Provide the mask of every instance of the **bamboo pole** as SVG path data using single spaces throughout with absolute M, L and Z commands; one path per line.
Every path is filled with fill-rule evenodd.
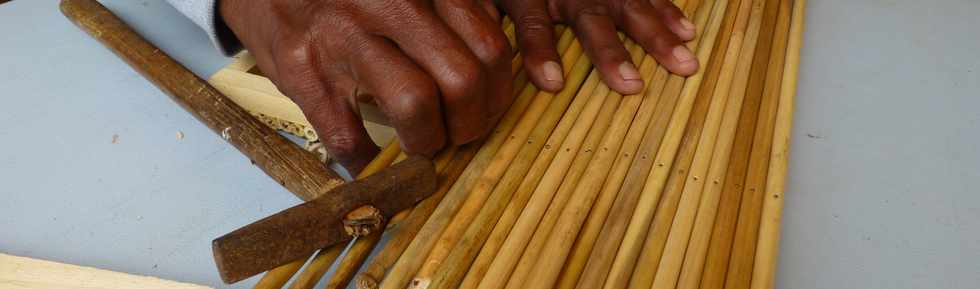
M 292 283 L 290 284 L 289 289 L 308 289 L 313 288 L 337 258 L 344 250 L 347 246 L 334 246 L 322 249 L 315 254 L 313 258 L 300 274 L 296 275 Z
M 586 108 L 587 104 L 596 103 L 591 97 L 600 80 L 598 73 L 593 71 L 580 87 L 574 86 L 566 87 L 556 99 L 561 105 L 552 105 L 534 129 L 504 175 L 493 189 L 490 196 L 476 215 L 468 216 L 455 216 L 459 221 L 468 226 L 442 262 L 450 266 L 441 267 L 433 265 L 430 272 L 420 271 L 413 284 L 429 284 L 429 286 L 419 286 L 419 288 L 445 288 L 456 287 L 476 256 L 490 232 L 499 219 L 521 185 L 526 181 L 535 184 L 539 181 L 545 167 L 554 157 L 558 148 L 567 138 L 575 122 Z M 523 193 L 517 199 L 526 199 Z
M 653 114 L 653 118 L 647 128 L 642 141 L 639 146 L 640 150 L 633 156 L 632 162 L 617 161 L 611 174 L 591 210 L 587 219 L 572 248 L 569 256 L 561 270 L 555 288 L 562 289 L 570 289 L 574 288 L 590 257 L 592 251 L 606 225 L 616 227 L 620 224 L 608 223 L 607 216 L 617 219 L 622 217 L 624 211 L 632 212 L 632 208 L 626 209 L 622 208 L 630 199 L 634 200 L 639 190 L 639 184 L 643 182 L 652 166 L 653 158 L 662 140 L 676 104 L 677 96 L 680 92 L 681 85 L 668 85 L 664 87 Z M 699 8 L 699 1 L 682 1 L 675 1 L 675 5 L 682 8 L 685 14 L 690 14 Z M 610 238 L 604 235 L 603 239 Z
M 752 145 L 759 145 L 753 141 L 756 127 L 768 127 L 774 112 L 776 97 L 770 94 L 764 94 L 764 90 L 772 77 L 781 74 L 783 54 L 785 53 L 785 38 L 788 31 L 788 8 L 776 1 L 767 4 L 762 26 L 760 42 L 756 49 L 756 55 L 750 77 L 747 95 L 748 101 L 746 105 L 748 118 L 740 118 L 736 145 L 729 168 L 737 170 L 734 182 L 743 183 L 749 153 Z M 708 199 L 704 199 L 698 213 L 693 233 L 686 252 L 684 264 L 681 270 L 677 288 L 698 288 L 705 265 L 709 242 L 720 208 L 721 193 L 730 193 L 723 184 L 715 184 L 707 189 Z M 728 206 L 738 205 L 738 201 L 729 200 Z
M 278 289 L 283 287 L 295 273 L 301 269 L 304 264 L 309 260 L 306 259 L 301 259 L 282 265 L 267 272 L 262 277 L 253 287 L 256 289 Z
M 528 215 L 532 209 L 526 207 L 514 228 L 523 227 L 522 223 L 532 225 L 525 233 L 533 233 L 535 226 L 544 227 L 551 227 L 557 219 L 562 207 L 567 201 L 578 182 L 583 175 L 586 167 L 596 151 L 602 136 L 611 124 L 614 113 L 623 97 L 617 93 L 612 92 L 607 95 L 607 100 L 601 109 L 600 115 L 587 137 L 564 177 L 557 180 L 549 177 L 549 181 L 538 185 L 537 191 L 542 187 L 558 185 L 558 189 L 549 203 L 543 204 L 548 208 L 539 219 L 540 223 L 536 220 L 529 220 Z M 501 255 L 488 254 L 492 263 L 485 277 L 480 280 L 469 281 L 478 283 L 479 288 L 499 288 L 504 286 L 513 267 L 507 267 L 503 277 L 498 277 L 494 269 L 494 263 L 500 262 Z M 508 250 L 499 252 L 506 255 L 515 254 L 514 258 L 519 258 L 525 247 L 538 247 L 543 240 L 532 239 L 529 244 L 524 238 L 524 243 L 520 243 L 520 247 L 509 245 L 520 230 L 507 229 L 511 234 L 507 235 L 505 242 L 501 247 Z
M 623 206 L 624 200 L 633 199 L 638 191 L 638 184 L 642 183 L 652 166 L 654 156 L 664 136 L 683 84 L 683 80 L 666 82 L 652 114 L 653 119 L 649 121 L 648 126 L 642 134 L 642 139 L 629 162 L 625 158 L 630 158 L 629 153 L 620 152 L 624 158 L 616 161 L 609 176 L 605 180 L 602 190 L 595 201 L 561 270 L 558 277 L 556 288 L 574 288 L 605 225 L 618 226 L 618 224 L 605 223 L 610 214 L 621 215 L 620 208 L 614 208 L 615 205 Z M 632 192 L 632 196 L 622 194 L 627 192 Z
M 539 93 L 538 97 L 551 100 L 546 109 L 536 113 L 538 117 L 532 117 L 533 121 L 519 124 L 511 138 L 506 142 L 470 192 L 468 198 L 443 232 L 427 258 L 411 283 L 411 288 L 427 288 L 442 263 L 465 233 L 469 225 L 478 216 L 485 205 L 491 205 L 494 200 L 494 188 L 503 181 L 516 185 L 520 177 L 525 173 L 544 144 L 543 140 L 550 134 L 569 107 L 573 97 L 584 80 L 591 67 L 588 57 L 579 57 L 568 77 L 570 84 L 557 94 Z M 512 193 L 513 189 L 503 189 L 503 191 Z M 579 113 L 582 107 L 577 107 Z M 573 44 L 573 48 L 580 45 Z M 502 200 L 508 196 L 501 196 Z M 506 204 L 505 199 L 501 207 Z
M 757 128 L 753 147 L 747 172 L 746 185 L 740 205 L 738 220 L 736 223 L 735 234 L 731 249 L 731 255 L 726 274 L 725 288 L 748 288 L 751 282 L 753 265 L 761 215 L 762 203 L 766 193 L 765 189 L 775 123 L 775 114 L 772 110 L 773 105 L 770 105 L 770 112 L 761 112 L 768 118 L 760 120 L 760 124 Z M 779 62 L 774 65 L 771 76 L 767 76 L 763 98 L 778 98 L 782 77 L 783 62 Z M 788 19 L 791 8 L 788 2 L 783 5 L 780 13 L 784 20 Z M 785 61 L 785 57 L 780 57 L 777 61 Z M 785 34 L 781 40 L 785 46 Z
M 765 115 L 772 115 L 774 97 L 763 97 L 763 91 L 768 73 L 758 72 L 779 67 L 768 63 L 781 57 L 757 57 L 749 83 L 749 90 L 756 94 L 762 101 L 756 113 L 757 117 L 753 122 L 757 124 L 747 125 L 744 138 L 751 140 L 740 140 L 749 144 L 743 145 L 752 147 L 738 149 L 733 153 L 732 162 L 729 169 L 721 196 L 720 204 L 716 212 L 715 223 L 712 227 L 706 250 L 706 256 L 699 257 L 683 268 L 679 287 L 690 288 L 700 287 L 718 289 L 724 286 L 725 278 L 735 225 L 742 196 L 750 158 L 759 141 L 755 136 L 760 130 L 757 129 L 766 127 Z M 777 5 L 770 5 L 767 9 L 767 15 L 763 25 L 764 33 L 772 34 L 775 28 L 776 20 Z M 773 52 L 771 37 L 769 41 L 762 43 L 758 48 L 759 53 L 766 53 Z M 696 244 L 693 246 L 705 246 Z
M 598 73 L 593 70 L 556 127 L 549 137 L 546 130 L 536 130 L 515 161 L 495 188 L 485 205 L 475 217 L 471 218 L 469 226 L 458 243 L 454 247 L 443 263 L 450 265 L 440 269 L 432 279 L 429 288 L 453 288 L 457 287 L 489 236 L 491 230 L 496 226 L 502 226 L 499 221 L 507 208 L 522 207 L 530 195 L 530 190 L 519 190 L 527 184 L 536 185 L 543 175 L 547 165 L 551 163 L 563 142 L 567 140 L 576 121 L 586 109 L 582 118 L 589 118 L 588 114 L 597 112 L 603 101 L 592 94 L 600 82 Z M 431 280 L 422 280 L 419 282 L 428 282 Z M 547 141 L 541 142 L 545 137 Z
M 422 257 L 429 255 L 437 242 L 454 243 L 441 238 L 443 231 L 452 231 L 463 224 L 451 225 L 452 217 L 459 212 L 469 213 L 480 208 L 486 194 L 472 194 L 469 189 L 479 186 L 485 187 L 493 184 L 513 158 L 522 143 L 517 141 L 526 138 L 532 127 L 543 114 L 554 95 L 549 93 L 539 93 L 532 100 L 526 111 L 509 134 L 500 134 L 497 130 L 491 136 L 487 144 L 477 155 L 471 165 L 449 192 L 444 200 L 425 224 L 419 234 L 426 238 L 415 238 L 393 267 L 379 287 L 386 289 L 402 289 L 428 258 Z M 573 66 L 570 64 L 581 56 L 581 46 L 574 41 L 563 56 L 563 67 L 571 74 Z M 588 67 L 580 67 L 576 74 L 583 74 L 587 72 Z M 434 260 L 441 260 L 441 252 L 435 252 Z M 565 35 L 571 35 L 571 31 L 566 30 Z M 501 157 L 497 158 L 498 153 Z
M 777 262 L 778 245 L 788 163 L 789 148 L 798 78 L 800 58 L 800 51 L 802 46 L 805 17 L 806 0 L 799 0 L 794 3 L 790 36 L 786 54 L 780 91 L 780 98 L 775 129 L 772 137 L 773 141 L 770 159 L 766 189 L 768 196 L 764 201 L 757 248 L 751 285 L 752 289 L 774 288 L 775 267 Z
M 644 191 L 648 192 L 647 188 L 651 184 L 662 183 L 666 177 L 666 173 L 671 166 L 692 111 L 694 100 L 701 86 L 704 75 L 703 71 L 688 78 L 682 90 L 677 108 L 671 118 L 670 125 L 654 162 L 656 167 L 651 171 L 651 177 L 648 177 Z M 717 40 L 722 20 L 728 5 L 728 1 L 717 1 L 711 4 L 713 8 L 708 21 L 706 33 L 701 39 L 704 43 L 711 44 Z M 698 58 L 705 63 L 710 63 L 713 45 L 702 45 L 697 50 Z M 642 229 L 633 224 L 633 220 L 640 219 L 634 215 L 627 230 L 626 241 L 630 241 L 629 236 L 639 236 Z M 655 203 L 656 199 L 654 194 L 646 194 L 641 195 L 640 204 L 647 203 Z M 609 277 L 621 278 L 628 275 L 629 271 L 621 270 L 626 273 L 618 276 L 610 274 Z M 614 262 L 612 269 L 616 269 L 617 263 L 621 264 L 624 262 Z M 614 285 L 613 283 L 607 282 L 604 286 Z M 650 214 L 651 208 L 646 210 L 646 214 Z M 636 231 L 631 235 L 629 231 Z
M 750 74 L 752 76 L 754 59 L 759 58 L 755 52 L 759 42 L 767 42 L 766 37 L 760 33 L 763 11 L 753 9 L 748 31 L 735 73 L 738 78 L 732 88 L 717 134 L 714 144 L 702 148 L 713 151 L 709 157 L 705 156 L 704 163 L 707 167 L 705 171 L 692 171 L 691 174 L 701 174 L 704 178 L 699 181 L 696 175 L 688 179 L 677 213 L 673 219 L 665 244 L 658 268 L 654 277 L 652 288 L 659 289 L 675 288 L 696 225 L 696 218 L 700 217 L 704 233 L 709 231 L 714 220 L 721 189 L 727 170 L 744 101 L 747 94 L 755 94 L 747 89 Z M 696 234 L 695 243 L 706 243 L 702 236 L 706 237 L 707 234 Z M 696 166 L 699 160 L 695 159 Z
M 467 274 L 459 288 L 475 288 L 481 279 L 506 238 L 522 213 L 530 207 L 544 202 L 542 196 L 554 192 L 561 179 L 567 171 L 579 150 L 586 141 L 588 133 L 594 125 L 601 126 L 608 124 L 613 111 L 605 109 L 610 101 L 609 88 L 600 81 L 597 71 L 593 70 L 586 83 L 595 82 L 596 88 L 591 90 L 591 95 L 585 109 L 578 118 L 564 118 L 559 127 L 570 126 L 564 141 L 555 137 L 559 130 L 550 138 L 519 186 L 513 198 L 507 205 L 503 213 L 496 219 L 496 223 L 484 228 L 486 230 L 492 229 L 482 247 L 475 247 L 471 254 L 480 253 L 469 267 L 453 262 L 459 269 L 448 268 L 446 274 L 460 274 L 447 279 L 448 283 L 454 285 L 462 281 L 453 279 L 462 278 L 461 274 Z M 628 45 L 637 57 L 642 57 L 642 49 L 630 41 Z M 548 187 L 548 184 L 554 184 L 548 193 L 536 188 Z M 619 99 L 613 99 L 617 104 Z M 438 285 L 433 288 L 443 288 Z
M 597 169 L 593 162 L 601 152 L 612 150 L 618 151 L 619 147 L 615 136 L 624 134 L 628 129 L 633 117 L 643 103 L 643 98 L 638 95 L 631 97 L 624 97 L 612 91 L 616 98 L 622 98 L 621 103 L 614 113 L 612 122 L 609 127 L 605 129 L 599 144 L 591 153 L 591 159 L 585 160 L 581 168 L 582 174 L 575 179 L 576 183 L 562 182 L 556 197 L 549 206 L 540 224 L 523 233 L 517 232 L 512 230 L 512 234 L 518 233 L 521 237 L 517 244 L 522 245 L 527 242 L 523 251 L 511 250 L 501 252 L 491 265 L 490 274 L 484 278 L 480 288 L 522 288 L 530 273 L 538 267 L 533 267 L 546 246 L 551 232 L 558 224 L 568 204 L 583 184 L 588 184 L 590 179 L 598 178 L 596 171 L 603 175 L 609 172 Z M 650 79 L 656 68 L 655 62 L 650 56 L 645 56 L 640 66 L 640 72 L 644 79 Z M 654 80 L 646 81 L 644 91 L 649 87 L 663 82 L 664 77 L 654 77 Z M 529 236 L 530 242 L 524 241 Z M 620 142 L 623 137 L 617 137 Z
M 562 289 L 570 289 L 577 284 L 577 288 L 598 288 L 602 287 L 612 264 L 615 255 L 637 202 L 644 182 L 653 164 L 653 160 L 664 136 L 656 136 L 649 140 L 659 139 L 656 145 L 642 143 L 641 147 L 648 147 L 649 151 L 635 156 L 634 165 L 626 178 L 620 193 L 602 227 L 599 238 L 589 256 L 584 268 L 576 269 L 575 256 L 568 263 L 557 288 Z M 714 61 L 707 64 L 705 71 L 707 78 L 697 97 L 686 133 L 682 142 L 678 166 L 689 166 L 689 161 L 685 163 L 683 159 L 684 152 L 688 150 L 693 151 L 695 141 L 698 137 L 707 109 L 708 100 L 712 94 L 716 82 L 720 73 L 721 61 Z M 722 57 L 727 49 L 727 43 L 734 20 L 734 13 L 726 13 L 726 17 L 723 22 L 720 38 L 714 44 L 712 59 L 718 59 Z M 665 88 L 667 98 L 675 98 L 679 91 L 669 88 Z M 670 119 L 671 115 L 667 113 L 655 117 Z M 572 272 L 581 269 L 581 273 Z
M 572 192 L 579 186 L 578 179 L 573 182 L 564 182 L 559 190 L 559 192 L 546 213 L 534 235 L 517 264 L 516 268 L 507 268 L 514 271 L 510 277 L 506 286 L 508 288 L 518 288 L 528 278 L 528 274 L 532 271 L 532 267 L 538 258 L 537 253 L 543 249 L 551 231 L 564 208 Z M 654 79 L 649 81 L 653 87 L 662 87 L 667 75 L 666 70 L 661 70 L 659 75 L 655 73 Z M 698 17 L 698 27 L 704 27 L 707 20 L 707 13 L 703 13 L 702 17 Z M 590 164 L 591 159 L 583 159 L 580 166 L 583 167 Z M 485 278 L 493 282 L 495 278 Z M 505 276 L 511 272 L 505 272 Z M 504 277 L 503 280 L 508 280 Z
M 593 70 L 571 107 L 566 112 L 561 121 L 536 155 L 529 155 L 525 158 L 534 160 L 529 169 L 512 164 L 507 174 L 494 191 L 495 196 L 500 191 L 504 197 L 496 200 L 488 201 L 478 217 L 473 220 L 468 230 L 447 259 L 447 264 L 453 264 L 442 269 L 429 288 L 444 288 L 457 287 L 467 272 L 483 271 L 489 260 L 474 264 L 476 256 L 481 251 L 491 251 L 496 252 L 508 228 L 512 227 L 517 218 L 528 202 L 535 188 L 547 174 L 563 176 L 575 154 L 570 151 L 578 151 L 587 133 L 596 119 L 609 91 L 608 87 L 602 85 L 597 71 Z M 491 228 L 496 232 L 496 238 L 488 244 L 484 243 L 492 236 Z M 639 58 L 642 54 L 642 48 L 635 48 L 635 53 Z M 504 199 L 508 194 L 512 195 L 509 202 Z M 564 151 L 562 158 L 555 158 Z M 585 106 L 578 110 L 579 105 Z
M 601 135 L 608 126 L 621 99 L 618 94 L 612 94 L 606 85 L 601 83 L 592 96 L 597 100 L 589 106 L 595 110 L 586 117 L 580 117 L 576 122 L 575 133 L 571 134 L 568 140 L 559 147 L 556 146 L 558 156 L 546 167 L 538 168 L 544 175 L 530 182 L 525 181 L 520 190 L 528 192 L 528 198 L 509 204 L 505 215 L 494 228 L 491 237 L 481 250 L 479 258 L 469 270 L 461 288 L 473 289 L 477 287 L 502 247 L 509 233 L 532 232 L 557 192 L 562 181 L 572 168 L 575 159 L 583 154 L 592 155 L 580 151 L 584 148 L 594 148 L 600 139 L 596 137 L 589 138 L 590 134 Z M 634 62 L 640 62 L 645 54 L 644 48 L 628 39 L 626 45 Z M 523 245 L 530 236 L 525 236 L 519 250 L 507 245 L 508 251 L 523 251 Z M 512 243 L 516 239 L 510 239 Z
M 678 191 L 672 191 L 668 209 L 656 214 L 630 280 L 629 288 L 648 288 L 652 286 L 660 289 L 665 286 L 663 280 L 665 275 L 670 275 L 668 267 L 683 257 L 683 248 L 678 248 L 680 244 L 686 245 L 690 224 L 702 194 L 710 168 L 713 164 L 713 160 L 719 157 L 729 134 L 724 134 L 726 121 L 732 119 L 732 114 L 738 114 L 744 92 L 729 91 L 733 76 L 739 73 L 732 73 L 732 67 L 736 72 L 750 65 L 744 65 L 745 45 L 753 42 L 750 23 L 748 33 L 734 33 L 730 44 L 741 46 L 741 49 L 729 49 L 733 58 L 726 58 L 721 79 L 715 92 L 716 96 L 712 101 L 696 151 L 683 185 L 677 187 Z M 745 14 L 740 14 L 739 19 L 752 19 Z M 673 250 L 682 250 L 678 256 Z M 656 274 L 647 274 L 652 271 Z M 753 10 L 753 16 L 757 16 Z
M 555 282 L 583 223 L 605 183 L 618 187 L 625 176 L 626 170 L 619 171 L 620 175 L 607 179 L 614 162 L 631 162 L 632 156 L 636 151 L 653 114 L 653 108 L 663 90 L 647 88 L 647 97 L 637 97 L 642 99 L 638 114 L 636 109 L 627 105 L 632 98 L 626 97 L 621 108 L 631 112 L 627 113 L 627 119 L 621 122 L 624 126 L 620 128 L 615 126 L 608 131 L 601 150 L 594 158 L 587 171 L 586 178 L 580 184 L 564 209 L 555 227 L 549 235 L 547 245 L 539 253 L 534 266 L 534 277 L 522 282 L 518 279 L 516 283 L 531 288 L 551 288 Z M 691 42 L 690 47 L 698 47 L 698 41 Z M 608 191 L 614 194 L 619 191 L 617 187 Z M 635 117 L 630 125 L 628 119 L 634 113 Z M 710 51 L 711 45 L 705 45 L 704 51 Z M 623 165 L 628 168 L 629 163 Z

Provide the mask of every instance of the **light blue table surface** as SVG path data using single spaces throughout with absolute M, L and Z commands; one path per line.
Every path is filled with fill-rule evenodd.
M 809 6 L 777 282 L 777 288 L 867 288 L 964 289 L 980 287 L 980 100 L 980 0 L 917 1 L 913 0 L 810 0 Z M 253 166 L 243 157 L 104 48 L 70 24 L 57 10 L 57 0 L 15 0 L 0 7 L 0 252 L 222 287 L 248 288 L 256 278 L 228 287 L 219 281 L 210 253 L 210 239 L 298 202 Z M 202 32 L 161 0 L 102 1 L 152 41 L 203 77 L 211 74 L 229 61 L 214 50 Z

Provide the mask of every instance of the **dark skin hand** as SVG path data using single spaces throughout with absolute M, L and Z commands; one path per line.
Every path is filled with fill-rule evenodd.
M 220 0 L 220 14 L 229 27 L 255 57 L 259 67 L 284 93 L 296 102 L 313 125 L 330 154 L 353 173 L 359 172 L 379 150 L 364 130 L 357 103 L 373 101 L 380 108 L 397 132 L 406 153 L 432 155 L 447 144 L 461 145 L 486 136 L 513 101 L 510 62 L 513 55 L 499 23 L 500 15 L 492 0 Z M 694 28 L 669 0 L 502 0 L 500 5 L 517 23 L 519 43 L 531 80 L 544 90 L 557 91 L 563 86 L 552 23 L 564 22 L 574 29 L 608 85 L 616 91 L 627 94 L 639 92 L 643 83 L 616 33 L 617 28 L 622 29 L 673 72 L 687 76 L 697 70 L 697 61 L 680 42 L 693 38 Z

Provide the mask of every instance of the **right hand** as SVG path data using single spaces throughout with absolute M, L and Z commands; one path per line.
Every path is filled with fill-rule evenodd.
M 233 32 L 256 58 L 259 67 L 281 91 L 299 105 L 331 155 L 354 174 L 360 171 L 379 150 L 365 131 L 358 109 L 358 101 L 374 101 L 393 125 L 407 153 L 431 155 L 448 143 L 460 145 L 486 135 L 513 100 L 510 67 L 512 54 L 506 38 L 499 26 L 499 14 L 490 0 L 329 0 L 221 0 L 220 14 Z

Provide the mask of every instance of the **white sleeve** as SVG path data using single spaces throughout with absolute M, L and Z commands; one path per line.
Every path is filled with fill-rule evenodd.
M 204 30 L 218 49 L 226 55 L 232 55 L 242 49 L 240 42 L 230 30 L 218 14 L 217 7 L 217 0 L 165 0 Z

